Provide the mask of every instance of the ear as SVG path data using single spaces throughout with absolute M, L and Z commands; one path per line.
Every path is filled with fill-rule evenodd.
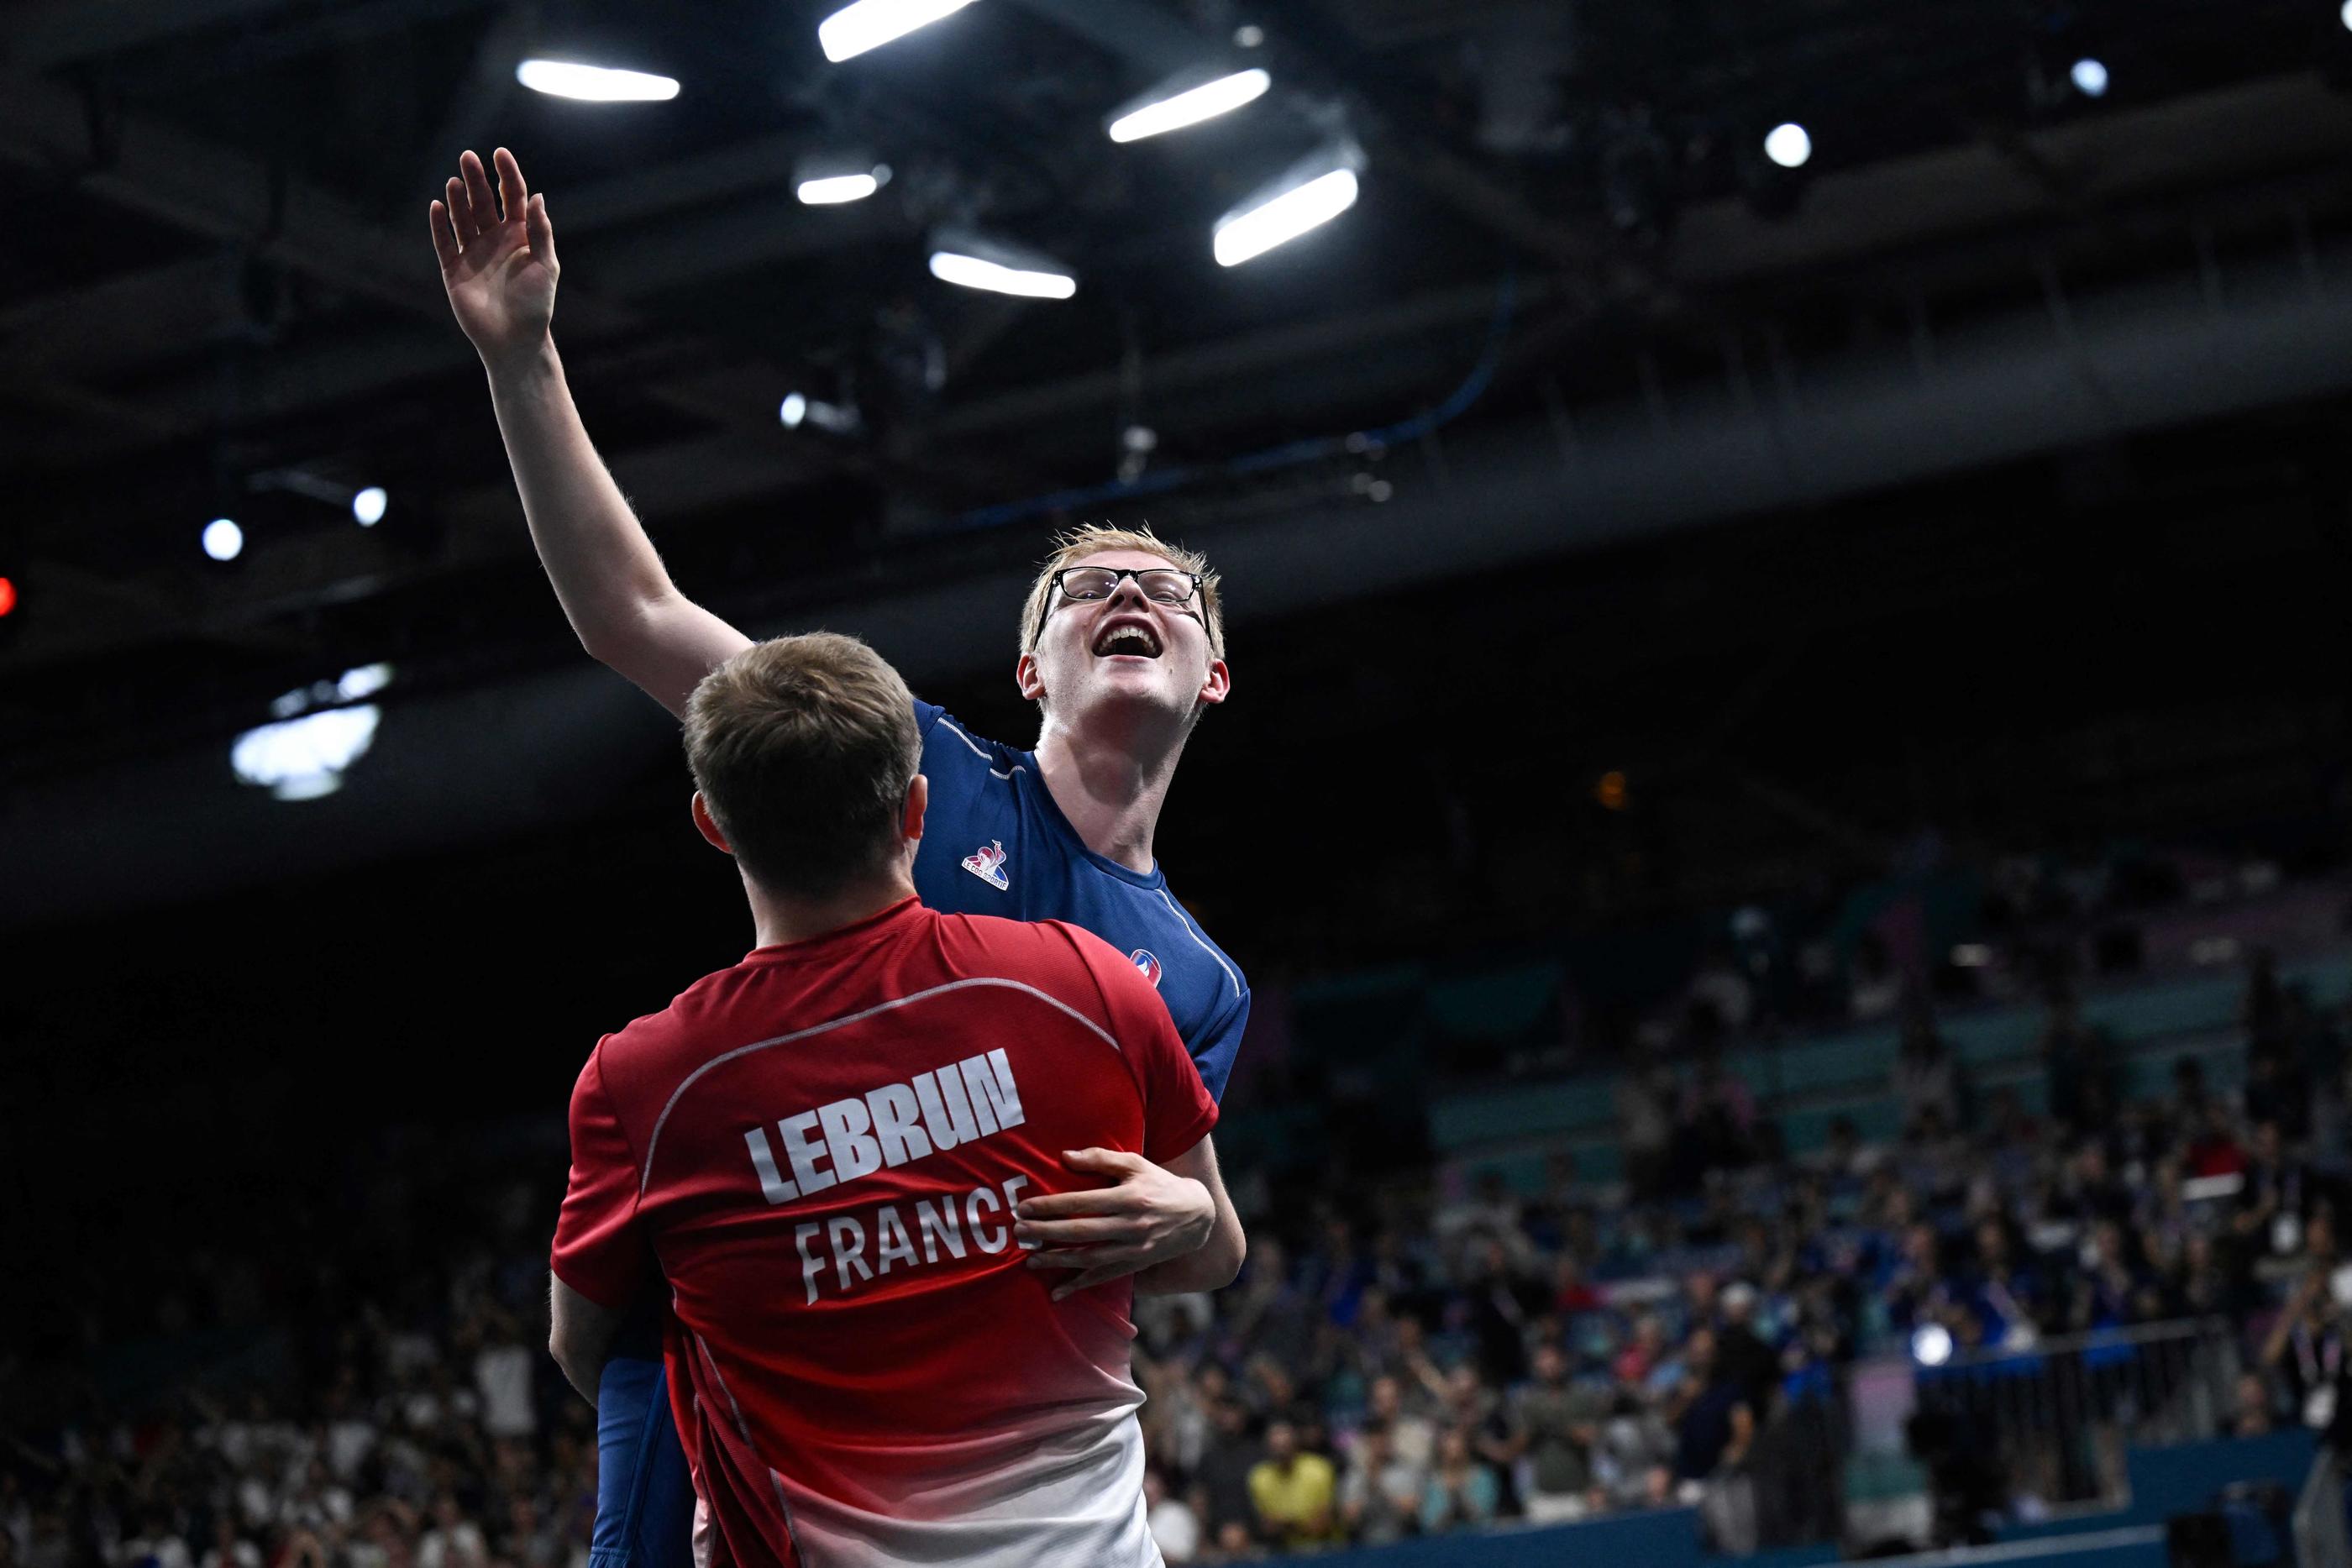
M 695 825 L 705 840 L 719 851 L 731 856 L 733 852 L 721 830 L 709 810 L 703 794 L 698 789 L 693 795 L 690 810 Z
M 923 834 L 928 801 L 928 779 L 919 772 L 912 779 L 907 796 L 901 831 L 903 838 L 910 843 L 919 843 Z
M 1016 685 L 1024 699 L 1034 702 L 1043 702 L 1045 689 L 1036 656 L 1034 653 L 1024 653 L 1016 660 L 1015 674 Z
M 1226 700 L 1230 691 L 1230 674 L 1226 664 L 1221 660 L 1213 660 L 1204 682 L 1197 695 L 1197 702 L 1206 706 L 1216 706 Z

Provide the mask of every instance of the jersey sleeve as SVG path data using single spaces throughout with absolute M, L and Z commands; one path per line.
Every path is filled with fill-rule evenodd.
M 1192 1047 L 1191 1056 L 1202 1082 L 1212 1098 L 1221 1101 L 1246 1029 L 1251 1005 L 1251 993 L 1244 988 L 1216 1017 Z
M 916 699 L 914 709 L 921 747 L 921 770 L 928 780 L 933 800 L 961 801 L 986 789 L 993 770 L 1009 764 L 998 756 L 999 747 L 970 734 L 954 717 L 937 706 Z
M 1212 1131 L 1218 1118 L 1218 1104 L 1206 1088 L 1160 995 L 1134 967 L 1098 937 L 1063 923 L 1063 928 L 1078 947 L 1101 992 L 1113 1035 L 1134 1074 L 1144 1101 L 1144 1156 L 1161 1164 L 1189 1151 Z
M 569 1117 L 572 1158 L 568 1186 L 559 1216 L 551 1261 L 554 1274 L 573 1290 L 608 1310 L 619 1311 L 629 1303 L 650 1271 L 649 1243 L 638 1218 L 639 1175 L 634 1155 L 604 1081 L 602 1043 L 582 1070 L 572 1097 Z

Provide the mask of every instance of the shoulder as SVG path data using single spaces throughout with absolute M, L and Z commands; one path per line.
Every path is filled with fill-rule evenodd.
M 1107 975 L 1115 977 L 1124 969 L 1127 978 L 1141 984 L 1141 977 L 1101 938 L 1066 920 L 1024 921 L 992 915 L 941 915 L 939 918 L 941 943 L 961 969 L 983 968 L 1007 979 L 1029 983 L 1059 994 L 1074 988 L 1099 996 Z
M 978 736 L 945 710 L 917 699 L 914 707 L 926 769 L 940 767 L 984 767 L 987 771 L 1006 778 L 1024 766 L 1021 752 L 1009 746 Z
M 1164 882 L 1156 891 L 1161 924 L 1167 928 L 1164 938 L 1171 952 L 1195 956 L 1216 971 L 1221 989 L 1226 993 L 1226 1010 L 1246 1000 L 1250 988 L 1239 964 L 1210 936 L 1204 928 Z

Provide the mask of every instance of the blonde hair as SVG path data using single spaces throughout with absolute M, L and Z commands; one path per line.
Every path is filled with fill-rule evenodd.
M 1213 661 L 1224 659 L 1219 577 L 1200 552 L 1163 541 L 1146 525 L 1132 529 L 1106 524 L 1088 524 L 1064 531 L 1055 538 L 1055 549 L 1043 564 L 1024 601 L 1018 631 L 1018 652 L 1034 653 L 1056 572 L 1090 556 L 1117 549 L 1152 554 L 1198 577 L 1202 613 Z
M 885 866 L 898 848 L 905 802 L 921 755 L 910 692 L 895 669 L 858 638 L 822 632 L 769 640 L 739 652 L 703 678 L 689 699 L 684 725 L 685 748 L 697 786 L 742 868 L 765 890 L 803 897 L 826 897 Z

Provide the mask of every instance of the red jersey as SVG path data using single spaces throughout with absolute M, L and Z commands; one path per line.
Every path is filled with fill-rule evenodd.
M 672 1291 L 676 1322 L 667 1350 L 675 1414 L 711 1525 L 712 1562 L 850 1568 L 891 1563 L 1150 1565 L 1160 1561 L 1144 1524 L 1128 1281 L 1050 1301 L 1067 1270 L 1029 1270 L 1010 1229 L 1016 1202 L 1091 1184 L 1061 1164 L 1062 1151 L 1102 1145 L 1164 1163 L 1192 1148 L 1215 1123 L 1217 1111 L 1156 992 L 1127 957 L 1074 925 L 940 915 L 911 900 L 809 942 L 761 948 L 597 1045 L 571 1102 L 572 1173 L 553 1245 L 553 1271 L 581 1295 L 617 1312 L 658 1273 Z

